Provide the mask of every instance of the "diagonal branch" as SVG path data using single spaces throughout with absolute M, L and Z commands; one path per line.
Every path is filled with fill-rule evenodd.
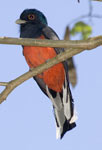
M 36 76 L 36 75 L 41 73 L 45 70 L 60 62 L 61 62 L 73 56 L 74 55 L 75 55 L 81 52 L 82 51 L 84 50 L 82 49 L 73 49 L 71 48 L 67 50 L 66 51 L 61 53 L 55 57 L 51 59 L 47 62 L 43 64 L 42 64 L 36 68 L 31 70 L 31 71 L 28 72 L 22 75 L 14 80 L 13 80 L 9 82 L 8 83 L 6 87 L 2 93 L 0 95 L 0 103 L 2 103 L 13 90 L 22 83 L 27 80 L 34 76 Z

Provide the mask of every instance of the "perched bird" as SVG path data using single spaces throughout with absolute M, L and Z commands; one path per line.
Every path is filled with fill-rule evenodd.
M 68 67 L 67 60 L 63 62 L 58 64 L 54 66 L 40 74 L 34 77 L 35 80 L 42 91 L 51 99 L 54 111 L 54 114 L 56 122 L 56 138 L 62 138 L 65 133 L 70 130 L 76 126 L 75 119 L 76 121 L 76 116 L 74 111 L 74 107 L 73 100 L 69 85 L 68 76 Z M 23 38 L 29 38 L 46 39 L 59 40 L 59 38 L 52 28 L 51 29 L 48 25 L 47 20 L 43 13 L 38 10 L 34 9 L 26 9 L 21 13 L 20 17 L 21 18 L 16 21 L 17 24 L 20 24 L 20 37 Z M 41 47 L 27 46 L 23 46 L 23 53 L 28 64 L 30 68 L 31 69 L 36 67 L 54 57 L 61 52 L 65 50 L 61 48 Z

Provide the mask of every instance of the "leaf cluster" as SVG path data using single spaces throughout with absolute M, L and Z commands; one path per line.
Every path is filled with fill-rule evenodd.
M 74 36 L 78 34 L 82 35 L 81 36 L 81 39 L 86 40 L 92 33 L 92 27 L 85 23 L 81 21 L 79 22 L 77 22 L 74 26 L 70 32 L 71 35 Z

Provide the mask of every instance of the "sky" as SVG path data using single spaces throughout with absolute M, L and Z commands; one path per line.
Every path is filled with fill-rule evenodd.
M 77 70 L 78 82 L 75 88 L 71 88 L 75 103 L 75 106 L 78 113 L 77 127 L 69 132 L 67 132 L 62 140 L 56 140 L 55 120 L 54 119 L 52 105 L 49 99 L 42 93 L 37 85 L 33 79 L 30 79 L 22 84 L 13 91 L 8 97 L 5 102 L 0 105 L 0 150 L 32 150 L 36 149 L 38 150 L 42 149 L 71 150 L 97 150 L 95 149 L 102 150 L 102 116 L 101 118 L 102 110 L 102 72 L 101 68 L 102 50 L 102 46 L 95 49 L 88 51 L 87 50 L 79 54 L 74 57 L 75 63 Z M 69 22 L 78 17 L 88 13 L 89 9 L 88 4 L 88 0 L 80 0 L 81 2 L 77 4 L 77 0 L 62 0 L 64 1 L 54 0 L 49 1 L 47 0 L 8 0 L 10 1 L 4 0 L 0 2 L 0 36 L 15 37 L 19 37 L 19 26 L 15 24 L 15 20 L 19 18 L 20 13 L 27 8 L 35 8 L 43 12 L 47 18 L 49 26 L 54 29 L 61 39 L 63 39 L 65 28 Z M 12 80 L 21 75 L 29 70 L 29 69 L 22 54 L 22 47 L 15 45 L 0 45 L 0 81 L 5 82 Z M 91 36 L 95 36 L 102 35 L 102 19 L 93 18 L 90 24 L 93 28 L 93 32 Z M 93 2 L 93 13 L 102 15 L 102 2 Z M 0 92 L 5 88 L 0 87 Z M 79 39 L 78 35 L 73 39 Z M 87 24 L 89 21 L 87 18 Z

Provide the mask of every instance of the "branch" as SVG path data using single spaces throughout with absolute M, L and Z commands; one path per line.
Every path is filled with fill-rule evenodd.
M 16 38 L 4 37 L 0 37 L 0 44 L 9 44 L 20 45 L 33 46 L 48 47 L 53 47 L 68 48 L 73 48 L 77 49 L 76 48 L 80 49 L 80 48 L 84 49 L 88 49 L 89 50 L 97 47 L 98 46 L 102 45 L 102 36 L 96 36 L 98 37 L 89 38 L 86 40 L 67 40 L 69 41 L 65 40 L 40 40 L 36 39 L 22 38 Z
M 98 18 L 98 19 L 102 18 L 102 15 L 96 14 L 91 14 L 91 15 L 90 17 L 90 13 L 89 15 L 90 11 L 88 14 L 83 15 L 76 18 L 72 20 L 68 23 L 68 27 L 69 26 L 73 23 L 78 21 L 82 19 L 89 18 L 89 17 L 94 18 Z
M 7 86 L 8 84 L 8 82 L 0 82 L 0 86 Z
M 0 85 L 5 86 L 6 86 L 2 93 L 0 95 L 0 103 L 2 103 L 13 90 L 22 83 L 27 80 L 36 75 L 41 73 L 45 70 L 53 66 L 58 63 L 63 61 L 85 50 L 86 49 L 92 49 L 97 47 L 98 46 L 102 45 L 102 36 L 97 36 L 99 37 L 89 38 L 88 40 L 82 41 L 61 41 L 43 40 L 39 40 L 27 39 L 9 38 L 0 38 L 0 43 L 5 44 L 3 43 L 8 44 L 25 45 L 42 46 L 47 47 L 45 46 L 52 47 L 67 47 L 71 49 L 66 49 L 65 52 L 62 52 L 55 57 L 49 60 L 46 63 L 42 64 L 34 69 L 33 69 L 30 71 L 11 81 L 7 83 L 5 82 L 0 82 Z M 71 47 L 73 48 L 70 48 Z
M 13 90 L 22 83 L 27 80 L 34 76 L 36 76 L 36 75 L 41 73 L 45 70 L 60 62 L 61 62 L 73 56 L 74 55 L 75 55 L 81 52 L 82 51 L 84 50 L 82 49 L 71 49 L 71 48 L 67 50 L 66 51 L 59 54 L 55 57 L 51 59 L 47 62 L 43 64 L 42 64 L 39 66 L 31 70 L 32 71 L 27 72 L 14 80 L 13 80 L 9 82 L 8 83 L 6 87 L 2 93 L 0 95 L 0 103 L 2 103 Z
M 91 0 L 94 1 L 102 2 L 102 0 Z
M 67 48 L 83 49 L 87 49 L 89 50 L 97 47 L 98 46 L 102 45 L 102 36 L 96 36 L 98 37 L 89 38 L 86 40 L 67 40 L 69 41 L 65 40 L 40 40 L 36 39 L 20 38 L 16 38 L 4 37 L 0 37 L 0 44 L 6 44 L 21 45 L 32 46 L 47 47 L 52 47 Z

